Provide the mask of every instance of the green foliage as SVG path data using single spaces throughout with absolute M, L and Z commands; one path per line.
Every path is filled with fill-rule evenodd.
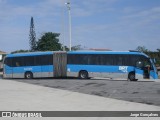
M 144 52 L 145 53 L 150 51 L 144 46 L 138 46 L 136 49 L 137 51 Z
M 12 54 L 17 53 L 21 53 L 30 52 L 30 50 L 17 50 L 10 53 Z
M 69 48 L 67 46 L 63 46 L 63 51 L 69 51 Z
M 152 51 L 148 50 L 145 46 L 139 46 L 135 49 L 146 54 L 151 58 L 154 59 L 155 57 L 156 61 L 156 66 L 160 66 L 160 49 L 157 49 L 157 51 Z
M 76 46 L 72 46 L 71 49 L 73 51 L 82 50 L 83 49 L 81 45 L 74 45 Z M 65 51 L 69 51 L 69 48 L 66 46 L 64 46 Z
M 63 44 L 59 43 L 59 39 L 58 38 L 60 34 L 58 33 L 46 32 L 48 33 L 44 33 L 40 39 L 38 40 L 37 45 L 37 49 L 35 50 L 40 51 L 58 51 L 62 50 L 62 45 Z
M 72 51 L 82 50 L 83 49 L 81 45 L 74 45 L 76 46 L 72 46 L 71 50 L 72 48 Z M 69 51 L 69 48 L 66 46 L 64 46 L 65 51 Z
M 146 52 L 146 54 L 152 58 L 155 58 L 156 60 L 156 66 L 160 66 L 160 51 L 156 52 L 158 51 L 153 52 L 149 51 L 151 52 Z
M 160 49 L 158 49 L 157 50 L 160 54 Z
M 74 46 L 70 49 L 72 49 L 72 51 L 82 50 L 83 49 L 81 45 L 78 45 Z

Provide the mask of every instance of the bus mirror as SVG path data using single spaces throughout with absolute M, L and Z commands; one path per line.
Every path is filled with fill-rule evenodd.
M 136 63 L 136 67 L 141 68 L 143 67 L 143 65 L 142 61 L 137 61 Z
M 156 59 L 154 59 L 156 58 L 152 59 L 153 63 L 156 63 Z

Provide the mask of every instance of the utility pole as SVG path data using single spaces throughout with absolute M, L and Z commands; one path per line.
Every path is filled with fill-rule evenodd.
M 64 46 L 65 40 L 65 33 L 64 20 L 65 12 L 64 5 L 62 8 L 62 29 L 61 33 L 62 31 L 61 35 L 62 43 L 63 43 L 62 50 L 65 51 L 65 44 Z M 60 0 L 62 1 L 62 4 L 63 6 L 65 2 L 64 0 Z
M 70 37 L 72 37 L 71 24 L 71 11 L 70 0 L 67 1 L 69 2 L 65 3 L 68 9 L 68 13 L 69 23 L 69 51 L 73 50 L 71 49 L 72 45 L 72 38 Z

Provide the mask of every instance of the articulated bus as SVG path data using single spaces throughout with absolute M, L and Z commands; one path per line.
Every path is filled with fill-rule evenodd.
M 126 79 L 133 81 L 137 81 L 139 79 L 158 79 L 158 74 L 155 66 L 152 60 L 145 54 L 140 52 L 132 51 L 121 52 L 111 51 L 78 51 L 64 52 L 60 51 L 56 52 L 57 51 L 53 51 L 51 52 L 38 52 L 26 53 L 10 54 L 5 57 L 4 64 L 4 72 L 3 77 L 6 78 L 26 78 L 26 79 L 46 77 L 78 77 L 82 79 L 87 79 L 93 77 L 121 78 Z

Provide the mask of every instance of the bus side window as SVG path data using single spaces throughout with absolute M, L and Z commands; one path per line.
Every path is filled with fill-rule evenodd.
M 16 67 L 19 67 L 20 66 L 19 62 L 16 62 Z
M 4 64 L 10 67 L 13 67 L 12 60 L 14 59 L 10 58 L 5 58 Z

